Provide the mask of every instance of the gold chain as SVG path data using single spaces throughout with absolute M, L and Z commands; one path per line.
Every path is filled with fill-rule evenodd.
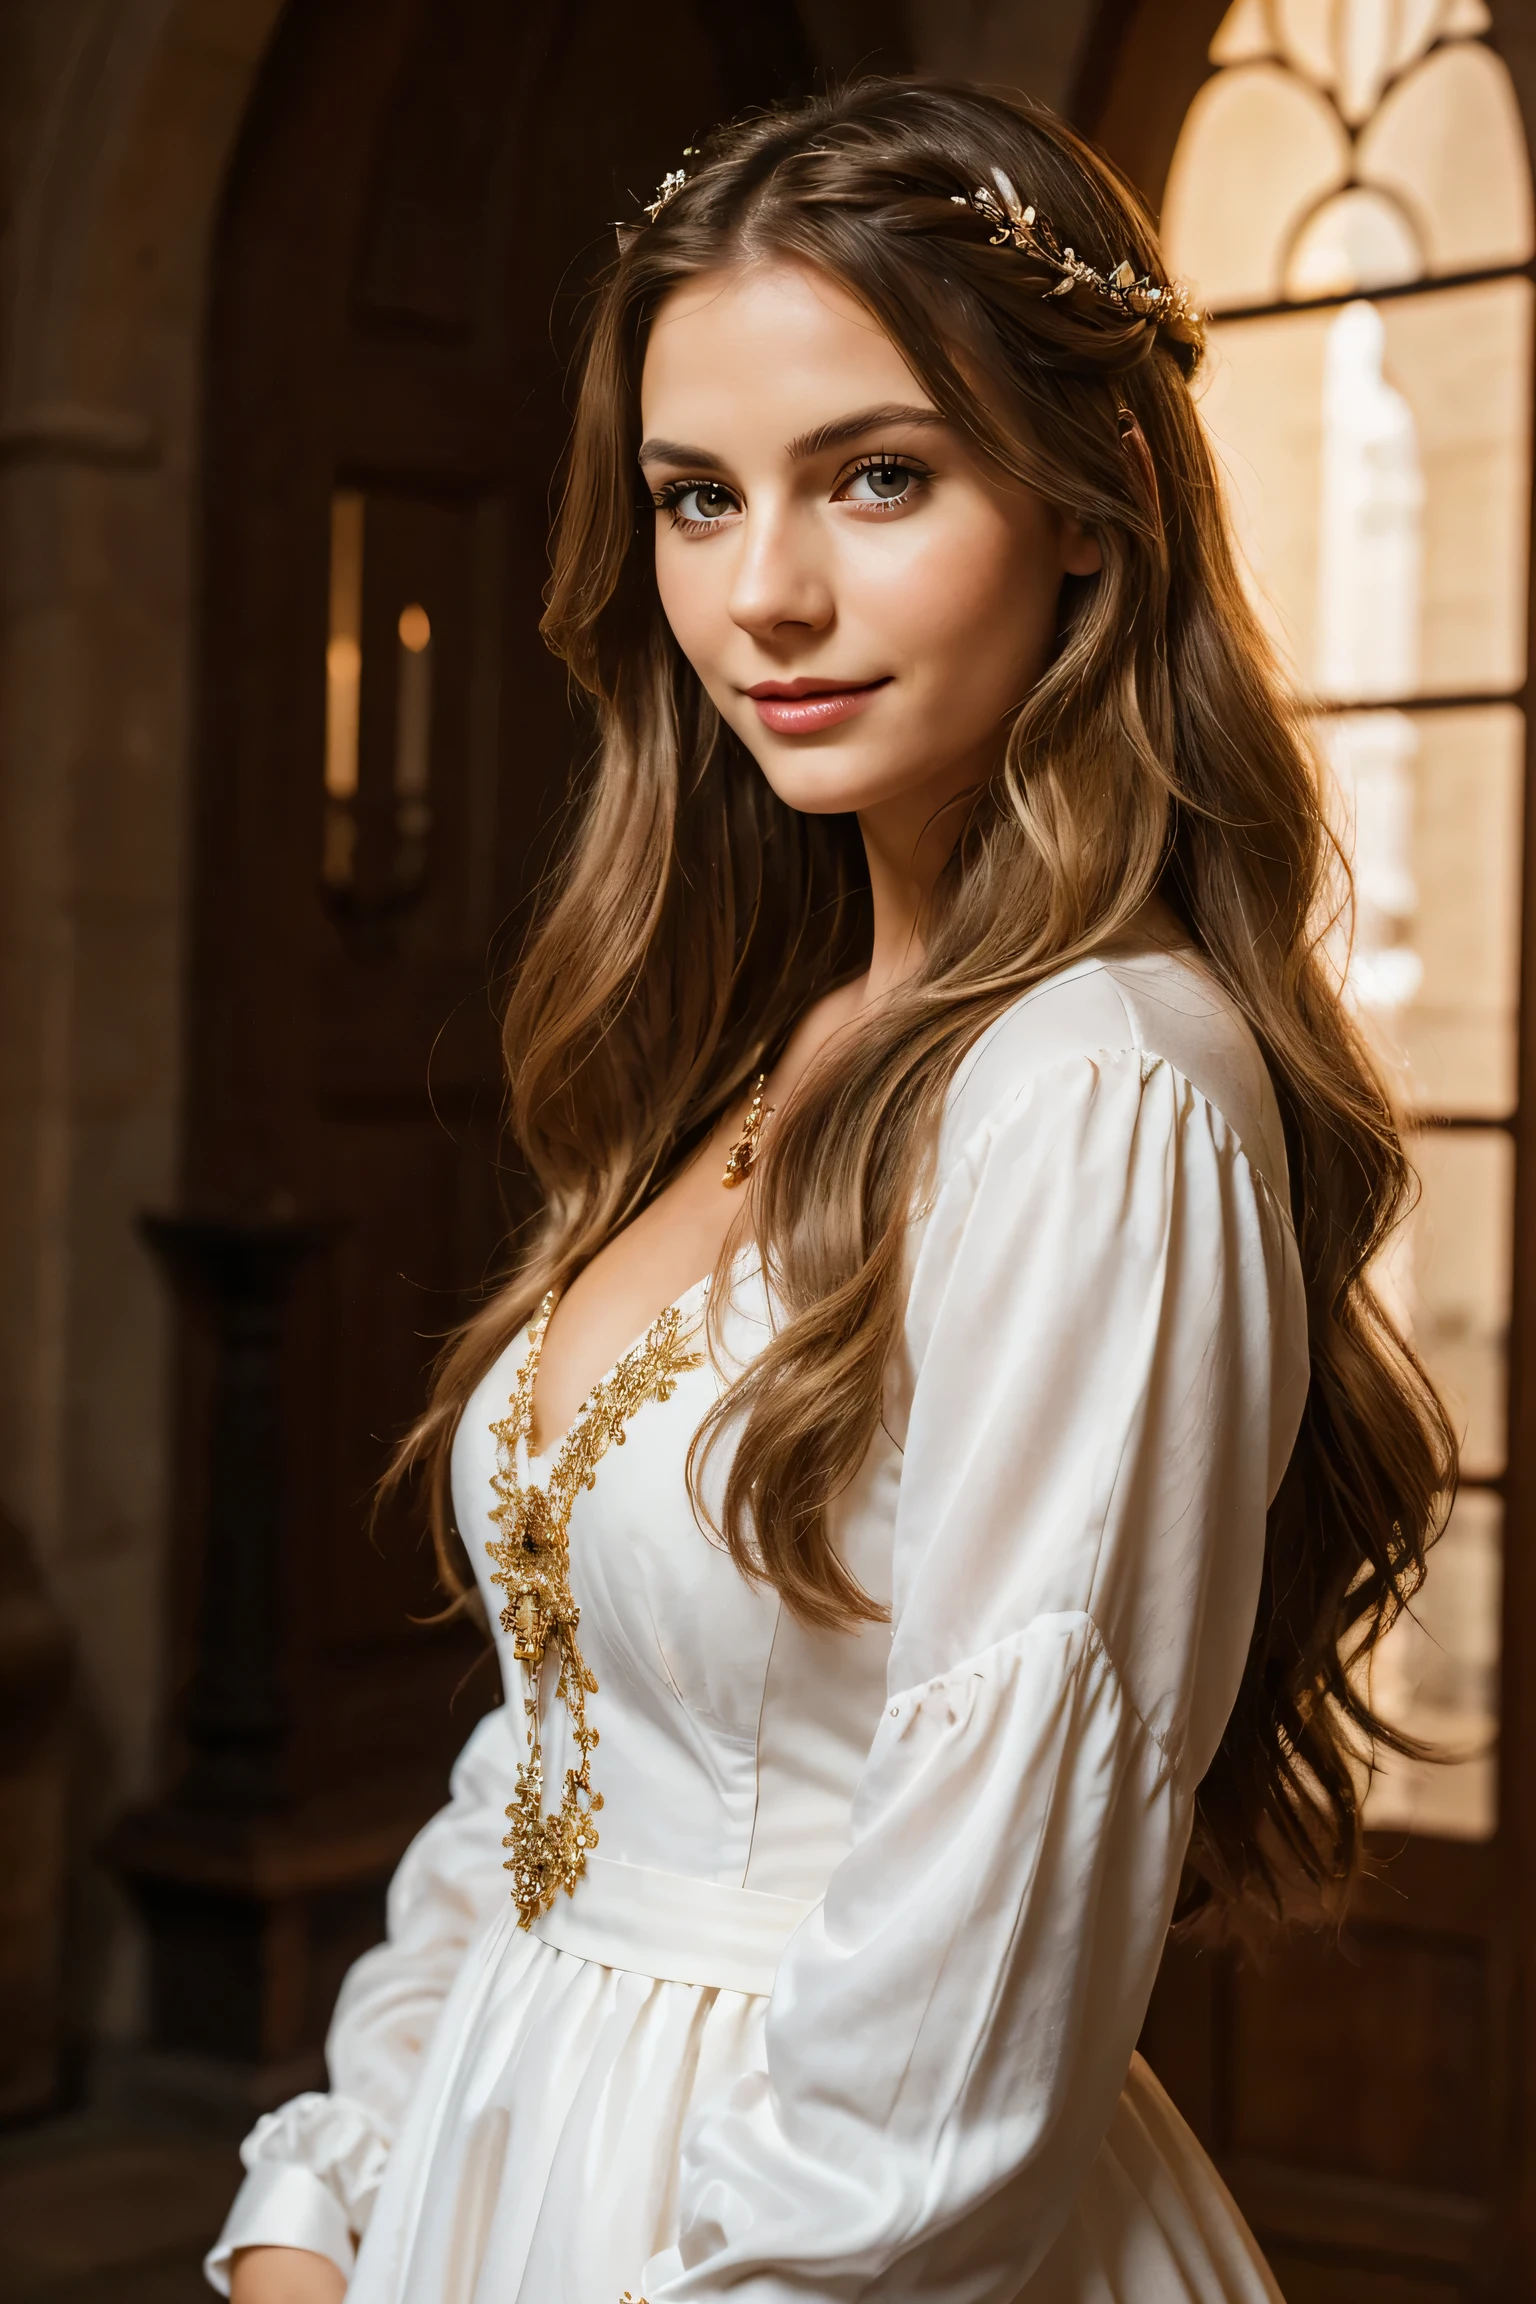
M 744 1127 L 729 1149 L 722 1180 L 725 1187 L 733 1189 L 747 1178 L 757 1158 L 762 1127 L 775 1108 L 764 1108 L 766 1073 L 759 1073 L 754 1081 L 751 1103 Z
M 586 1721 L 585 1700 L 598 1689 L 576 1641 L 579 1613 L 569 1583 L 569 1516 L 579 1491 L 594 1487 L 597 1464 L 610 1445 L 624 1445 L 626 1421 L 645 1403 L 670 1399 L 680 1376 L 701 1364 L 703 1353 L 688 1350 L 681 1309 L 671 1305 L 587 1398 L 562 1442 L 545 1486 L 521 1486 L 516 1475 L 517 1448 L 531 1433 L 533 1393 L 543 1342 L 556 1297 L 551 1291 L 538 1309 L 504 1420 L 491 1427 L 498 1449 L 492 1520 L 502 1533 L 486 1547 L 496 1565 L 491 1579 L 508 1593 L 500 1619 L 524 1671 L 527 1760 L 519 1764 L 515 1798 L 506 1811 L 511 1828 L 502 1844 L 513 1852 L 506 1862 L 522 1928 L 551 1907 L 561 1889 L 571 1894 L 599 1837 L 591 1818 L 604 1802 L 590 1782 L 590 1753 L 600 1739 Z M 566 1707 L 579 1764 L 567 1770 L 559 1810 L 544 1815 L 539 1699 L 541 1669 L 551 1640 L 559 1645 L 560 1669 L 555 1698 Z

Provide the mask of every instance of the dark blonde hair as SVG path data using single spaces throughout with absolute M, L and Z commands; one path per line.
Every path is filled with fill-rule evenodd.
M 1138 316 L 1052 270 L 992 236 L 964 197 L 1002 172 L 1093 266 L 1164 277 L 1147 211 L 1103 157 L 1048 112 L 962 87 L 880 79 L 724 129 L 655 222 L 629 233 L 597 295 L 586 342 L 544 633 L 592 700 L 599 738 L 578 836 L 513 986 L 504 1032 L 512 1128 L 543 1205 L 515 1273 L 444 1351 L 428 1411 L 403 1445 L 395 1474 L 425 1466 L 443 1573 L 457 1590 L 447 1459 L 464 1402 L 548 1288 L 565 1284 L 671 1178 L 817 997 L 863 964 L 871 920 L 857 824 L 791 812 L 708 701 L 659 608 L 648 538 L 653 514 L 637 470 L 639 382 L 650 325 L 667 294 L 696 274 L 767 257 L 816 265 L 863 301 L 944 414 L 1000 466 L 1086 525 L 1102 544 L 1102 573 L 1066 582 L 1055 657 L 1014 720 L 997 774 L 971 807 L 937 894 L 922 971 L 870 1015 L 855 1044 L 808 1074 L 759 1169 L 750 1217 L 783 1311 L 777 1332 L 694 1444 L 734 1437 L 718 1533 L 746 1576 L 771 1583 L 802 1619 L 831 1626 L 876 1614 L 829 1540 L 828 1508 L 868 1450 L 904 1308 L 904 1244 L 947 1088 L 965 1048 L 1030 985 L 1113 938 L 1154 892 L 1175 911 L 1262 1046 L 1284 1118 L 1310 1328 L 1311 1384 L 1299 1438 L 1269 1519 L 1262 1597 L 1236 1709 L 1199 1794 L 1182 1911 L 1278 1897 L 1282 1873 L 1325 1886 L 1347 1878 L 1359 1856 L 1358 1765 L 1374 1742 L 1399 1742 L 1371 1712 L 1358 1665 L 1416 1586 L 1454 1471 L 1454 1442 L 1422 1368 L 1371 1290 L 1367 1268 L 1405 1204 L 1410 1178 L 1389 1108 L 1318 948 L 1333 857 L 1301 720 L 1277 678 L 1233 562 L 1216 474 L 1189 388 L 1200 354 L 1198 325 Z

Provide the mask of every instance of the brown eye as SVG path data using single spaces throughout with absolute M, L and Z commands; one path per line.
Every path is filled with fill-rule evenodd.
M 682 523 L 691 525 L 714 524 L 727 517 L 737 509 L 736 497 L 728 488 L 717 484 L 696 483 L 673 487 L 660 500 Z
M 878 504 L 888 506 L 902 504 L 914 498 L 924 478 L 923 473 L 904 463 L 882 460 L 861 467 L 843 487 L 840 494 L 846 501 L 868 505 Z

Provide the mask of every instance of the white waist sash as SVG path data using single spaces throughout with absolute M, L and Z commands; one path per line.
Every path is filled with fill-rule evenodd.
M 589 1855 L 573 1896 L 559 1895 L 551 1908 L 531 1922 L 530 1932 L 552 1947 L 601 1965 L 658 1979 L 760 1995 L 770 1993 L 782 1951 L 798 1925 L 816 1907 L 814 1902 L 715 1883 Z

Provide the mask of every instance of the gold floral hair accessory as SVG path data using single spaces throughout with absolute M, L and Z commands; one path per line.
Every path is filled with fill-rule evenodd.
M 1161 285 L 1141 275 L 1124 259 L 1107 275 L 1078 256 L 1070 245 L 1063 247 L 1049 222 L 1031 205 L 1022 204 L 1009 177 L 1000 169 L 993 169 L 993 189 L 983 185 L 970 195 L 951 195 L 956 205 L 968 206 L 992 227 L 991 245 L 1011 245 L 1058 275 L 1057 285 L 1046 292 L 1048 299 L 1065 298 L 1080 286 L 1126 319 L 1190 325 L 1199 323 L 1199 313 L 1187 290 L 1177 283 Z
M 644 204 L 644 214 L 649 222 L 654 222 L 661 212 L 686 183 L 687 175 L 684 166 L 665 173 L 652 202 Z M 685 147 L 683 158 L 697 157 L 698 147 Z
M 653 200 L 649 203 L 644 204 L 644 212 L 649 221 L 654 222 L 662 210 L 684 185 L 686 181 L 686 172 L 681 168 L 669 172 L 664 176 Z

